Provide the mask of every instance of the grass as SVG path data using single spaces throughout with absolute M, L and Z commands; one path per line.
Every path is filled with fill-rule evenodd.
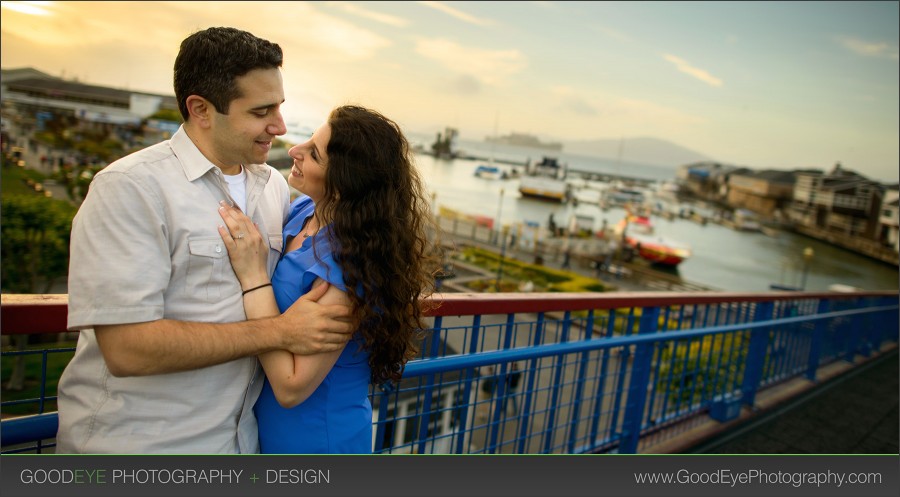
M 2 195 L 43 195 L 43 193 L 36 192 L 33 187 L 28 185 L 29 180 L 35 183 L 42 183 L 46 178 L 42 173 L 13 164 L 11 160 L 3 157 L 3 164 L 0 170 L 0 185 L 2 185 Z
M 508 257 L 503 260 L 501 292 L 517 291 L 519 282 L 531 281 L 534 286 L 534 291 L 565 292 L 602 292 L 608 290 L 602 283 L 595 279 L 586 277 L 579 274 L 524 262 Z M 465 247 L 456 257 L 466 262 L 496 273 L 501 258 L 497 253 L 476 247 Z M 468 286 L 472 289 L 478 291 L 493 291 L 496 280 L 489 278 L 470 282 Z

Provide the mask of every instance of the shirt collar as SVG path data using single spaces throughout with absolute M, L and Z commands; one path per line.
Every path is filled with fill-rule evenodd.
M 169 141 L 171 147 L 182 166 L 188 181 L 193 181 L 201 177 L 217 166 L 207 159 L 184 130 L 183 123 Z M 248 173 L 263 177 L 267 179 L 270 173 L 267 167 L 263 164 L 245 164 L 244 168 Z

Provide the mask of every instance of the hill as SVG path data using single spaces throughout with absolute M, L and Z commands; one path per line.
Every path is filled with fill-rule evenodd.
M 711 158 L 700 153 L 665 140 L 647 137 L 640 137 L 636 138 L 583 140 L 564 142 L 564 151 L 568 153 L 598 157 L 613 160 L 621 159 L 621 161 L 675 167 L 687 163 L 712 160 Z

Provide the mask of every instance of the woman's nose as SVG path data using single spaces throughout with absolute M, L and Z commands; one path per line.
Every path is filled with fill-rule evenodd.
M 302 150 L 300 145 L 295 145 L 289 149 L 289 156 L 294 159 L 298 160 L 302 160 Z

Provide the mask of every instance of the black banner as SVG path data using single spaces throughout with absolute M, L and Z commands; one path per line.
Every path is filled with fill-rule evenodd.
M 896 496 L 900 487 L 900 456 L 895 456 L 645 455 L 470 455 L 284 456 L 252 455 L 228 456 L 124 456 L 0 455 L 3 496 L 14 496 L 124 496 L 218 496 L 367 496 L 491 497 L 636 496 L 853 496 Z

